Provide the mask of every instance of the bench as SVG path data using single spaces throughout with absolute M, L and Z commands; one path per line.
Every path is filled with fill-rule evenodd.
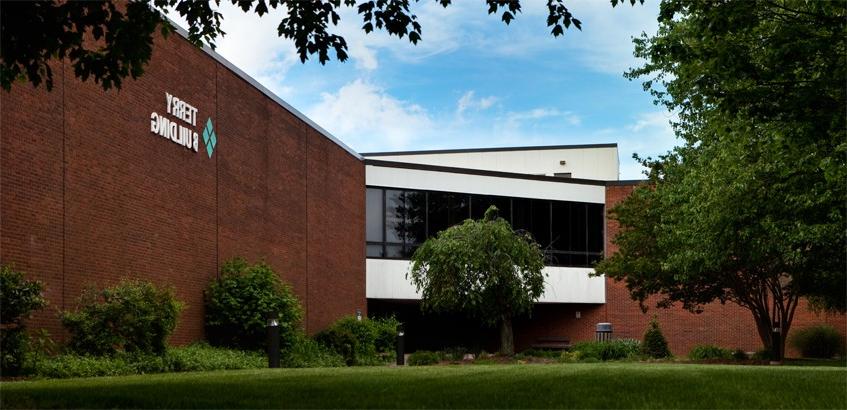
M 569 338 L 563 337 L 542 337 L 537 339 L 536 339 L 535 343 L 530 346 L 535 349 L 560 350 L 565 350 L 571 347 Z

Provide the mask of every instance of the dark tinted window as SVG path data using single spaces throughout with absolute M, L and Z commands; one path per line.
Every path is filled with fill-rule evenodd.
M 533 236 L 543 249 L 546 249 L 550 244 L 550 232 L 551 228 L 550 211 L 550 201 L 532 199 L 531 204 L 530 227 L 529 229 Z
M 448 221 L 450 226 L 460 224 L 470 217 L 470 196 L 466 194 L 451 193 L 448 198 L 449 208 Z
M 439 232 L 450 227 L 449 218 L 449 201 L 450 193 L 430 192 L 428 195 L 428 216 L 427 227 L 429 236 L 434 236 Z
M 587 204 L 587 221 L 588 251 L 598 253 L 603 252 L 604 248 L 604 206 L 603 204 Z
M 386 237 L 386 242 L 391 243 L 402 243 L 406 226 L 405 212 L 403 200 L 403 191 L 397 190 L 385 190 L 385 215 Z
M 575 251 L 586 251 L 586 204 L 582 203 L 576 203 L 570 202 L 569 205 L 570 209 L 569 228 L 565 231 L 560 232 L 560 235 L 564 236 L 569 234 L 570 238 L 569 244 L 570 248 L 566 250 Z
M 384 245 L 382 244 L 367 244 L 366 253 L 366 257 L 375 257 L 379 258 L 385 256 L 383 251 Z
M 374 188 L 368 188 L 366 217 L 367 231 L 367 257 L 409 258 L 425 239 L 468 218 L 481 219 L 490 205 L 496 205 L 500 211 L 499 216 L 511 222 L 514 229 L 529 232 L 545 252 L 545 264 L 562 266 L 591 266 L 602 257 L 604 241 L 604 204 L 598 204 L 453 193 Z
M 471 195 L 471 218 L 476 220 L 483 218 L 486 210 L 492 205 L 498 207 L 498 216 L 508 221 L 511 221 L 510 211 L 511 213 L 511 199 L 508 197 L 480 195 Z
M 404 191 L 403 198 L 403 214 L 405 218 L 405 225 L 406 229 L 404 233 L 405 244 L 419 244 L 424 242 L 427 236 L 426 229 L 426 214 L 427 204 L 426 193 L 421 191 Z
M 383 228 L 383 210 L 382 206 L 383 196 L 383 189 L 368 188 L 366 195 L 366 239 L 370 242 L 382 242 L 384 233 Z

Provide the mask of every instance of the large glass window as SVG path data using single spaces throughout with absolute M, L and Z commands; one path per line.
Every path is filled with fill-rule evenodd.
M 431 191 L 406 190 L 368 187 L 367 192 L 366 228 L 368 257 L 409 258 L 418 246 L 428 238 L 449 227 L 461 223 L 468 218 L 481 219 L 489 206 L 494 205 L 499 209 L 499 216 L 511 222 L 514 229 L 529 232 L 545 252 L 545 264 L 557 266 L 590 266 L 602 257 L 604 232 L 604 205 L 585 203 Z

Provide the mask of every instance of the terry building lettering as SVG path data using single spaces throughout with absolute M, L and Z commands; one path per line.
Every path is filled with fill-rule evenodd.
M 197 108 L 169 93 L 165 93 L 167 114 L 176 118 L 172 119 L 155 111 L 151 113 L 150 122 L 150 132 L 159 135 L 196 152 L 198 151 L 198 133 L 192 129 L 196 126 Z M 184 122 L 192 127 L 191 129 L 176 120 Z

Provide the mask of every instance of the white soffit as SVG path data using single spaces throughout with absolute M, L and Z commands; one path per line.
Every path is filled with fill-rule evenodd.
M 546 273 L 544 291 L 537 303 L 605 303 L 605 280 L 603 276 L 595 277 L 589 276 L 594 270 L 590 268 L 562 267 L 545 267 L 542 272 Z M 366 297 L 372 299 L 413 300 L 420 300 L 421 296 L 407 277 L 410 267 L 410 262 L 405 260 L 384 259 L 368 258 L 366 262 Z
M 457 173 L 451 172 L 366 165 L 366 185 L 373 186 L 480 194 L 566 201 L 570 201 L 605 204 L 605 185 L 596 185 L 527 179 Z

